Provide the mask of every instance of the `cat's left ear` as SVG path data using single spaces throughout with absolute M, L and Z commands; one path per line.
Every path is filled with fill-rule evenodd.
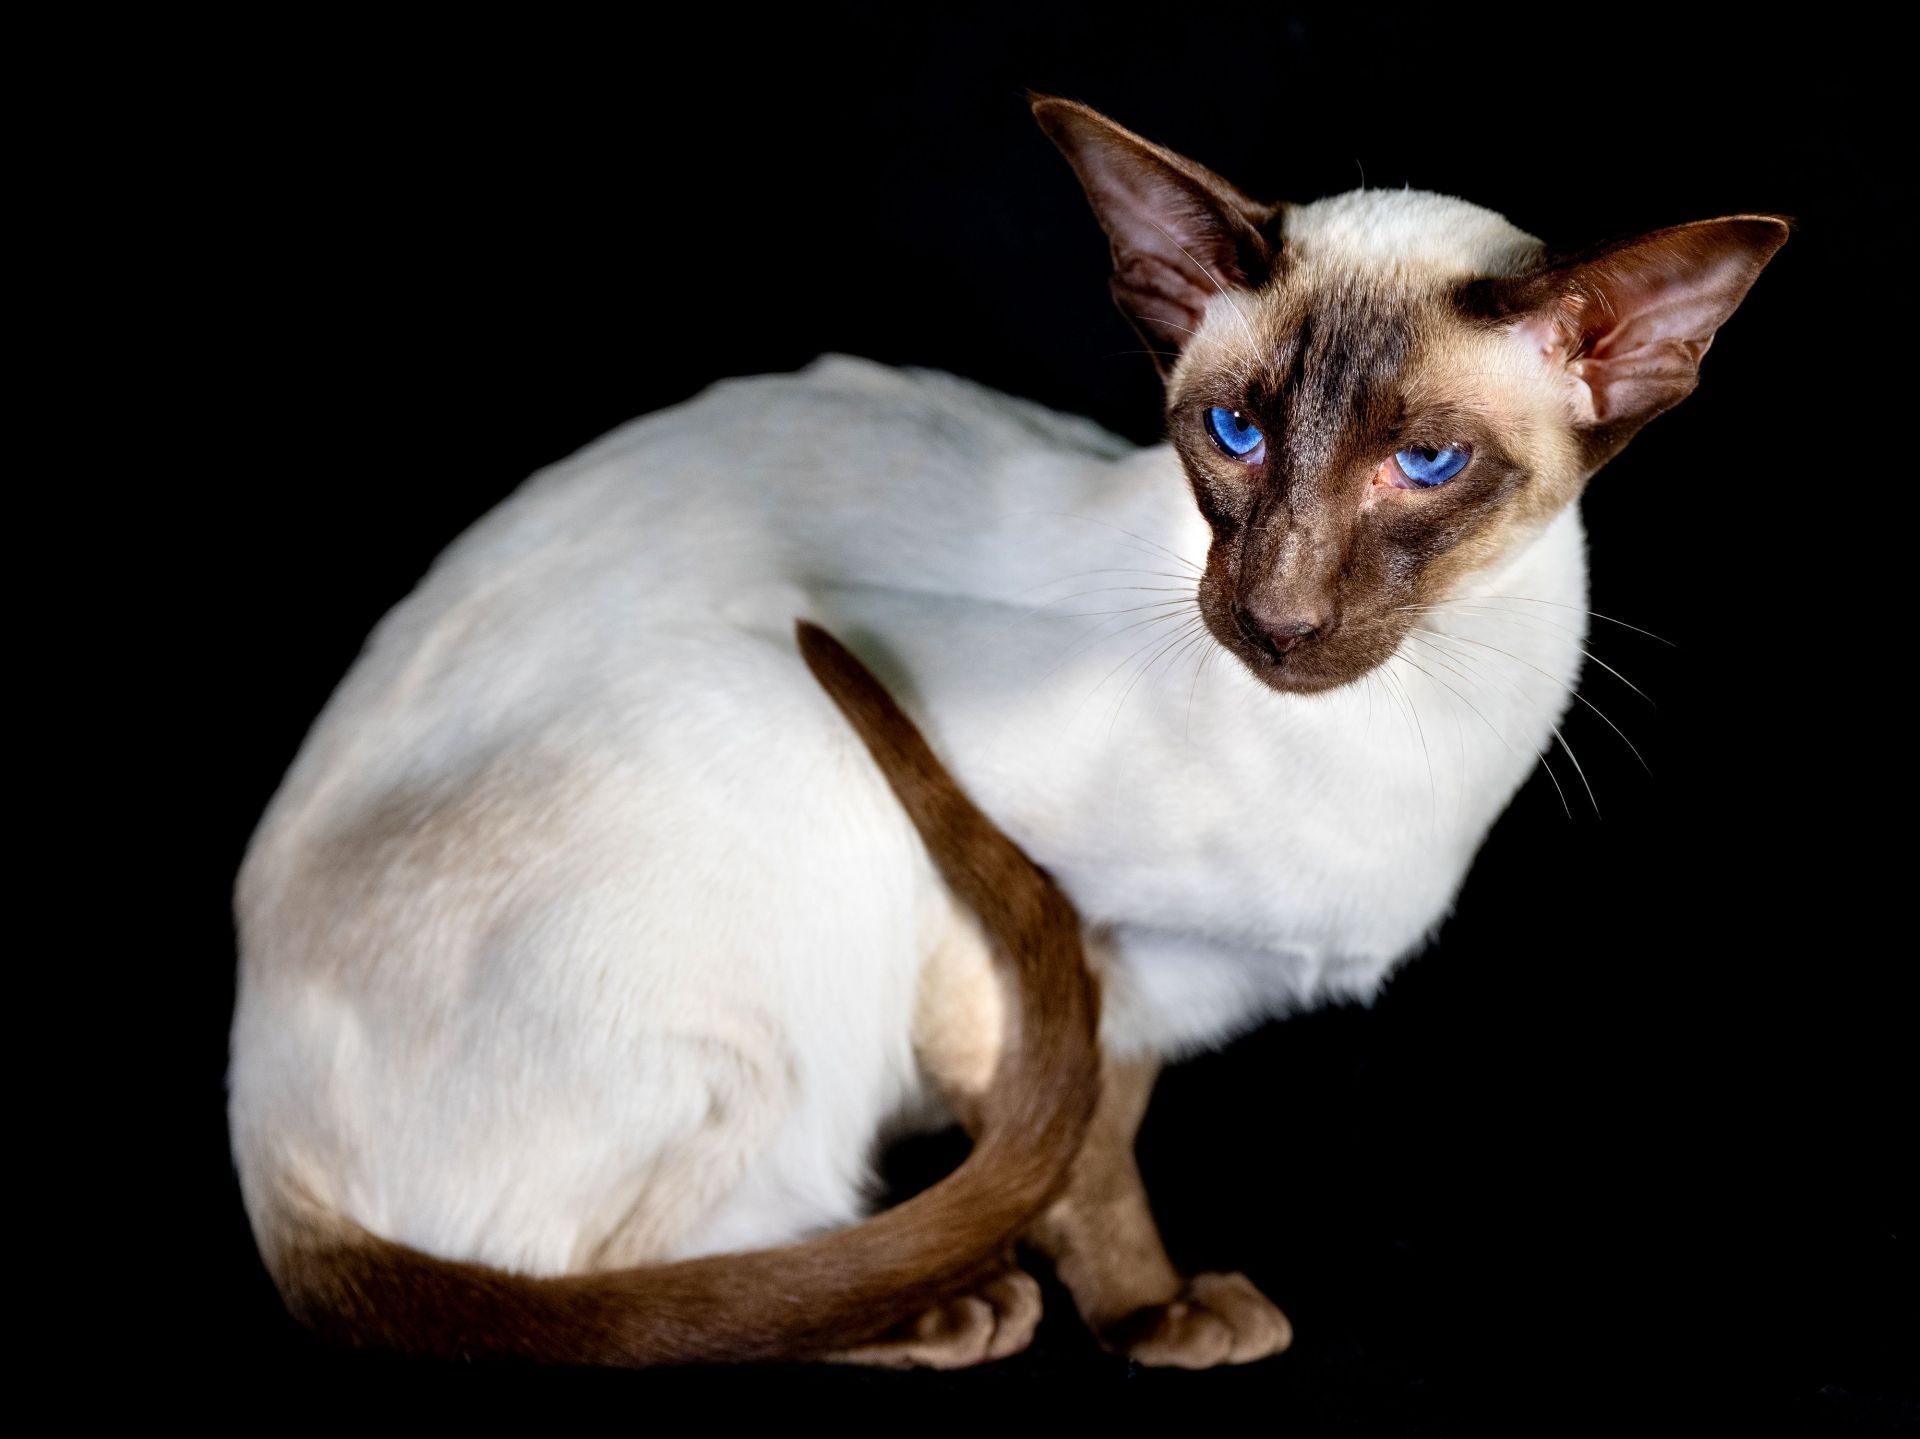
M 1574 385 L 1575 422 L 1583 432 L 1590 460 L 1596 465 L 1618 451 L 1645 422 L 1683 399 L 1697 386 L 1700 362 L 1719 328 L 1736 309 L 1763 268 L 1788 237 L 1788 222 L 1776 216 L 1754 215 L 1710 220 L 1664 229 L 1523 276 L 1478 282 L 1470 288 L 1469 303 L 1512 324 L 1513 334 L 1553 364 L 1564 366 Z

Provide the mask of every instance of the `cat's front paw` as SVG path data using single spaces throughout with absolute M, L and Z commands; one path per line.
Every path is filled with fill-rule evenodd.
M 1286 1316 L 1243 1275 L 1211 1273 L 1192 1277 L 1173 1300 L 1139 1310 L 1106 1327 L 1100 1337 L 1106 1347 L 1144 1365 L 1196 1369 L 1252 1362 L 1284 1351 L 1292 1341 L 1292 1328 Z
M 897 1333 L 875 1343 L 831 1356 L 832 1361 L 881 1367 L 955 1369 L 998 1360 L 1025 1349 L 1032 1340 L 1043 1310 L 1039 1284 L 1023 1270 L 1010 1267 L 974 1291 L 932 1308 Z

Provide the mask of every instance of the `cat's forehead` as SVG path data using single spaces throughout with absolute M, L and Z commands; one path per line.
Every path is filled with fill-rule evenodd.
M 1285 209 L 1274 272 L 1258 289 L 1219 293 L 1209 304 L 1172 377 L 1169 399 L 1177 402 L 1196 386 L 1286 397 L 1290 409 L 1335 417 L 1435 386 L 1446 371 L 1491 375 L 1508 362 L 1451 300 L 1462 281 L 1523 272 L 1540 262 L 1542 244 L 1494 212 L 1452 197 L 1425 192 L 1363 190 Z
M 1537 261 L 1542 251 L 1542 243 L 1493 211 L 1450 196 L 1411 190 L 1359 190 L 1305 204 L 1287 206 L 1282 217 L 1281 248 L 1290 261 L 1313 271 L 1369 272 L 1376 275 L 1438 280 L 1515 274 Z

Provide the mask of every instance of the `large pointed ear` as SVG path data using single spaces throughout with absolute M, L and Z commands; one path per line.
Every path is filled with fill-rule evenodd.
M 1038 95 L 1031 101 L 1037 122 L 1070 161 L 1111 244 L 1114 267 L 1113 290 L 1117 305 L 1135 323 L 1161 368 L 1197 329 L 1206 304 L 1222 291 L 1256 286 L 1266 278 L 1274 254 L 1268 231 L 1282 207 L 1259 204 L 1200 165 L 1150 143 L 1082 104 Z
M 1564 365 L 1575 384 L 1576 421 L 1584 433 L 1589 457 L 1596 465 L 1617 452 L 1646 421 L 1684 399 L 1698 383 L 1700 362 L 1715 336 L 1788 235 L 1788 224 L 1780 217 L 1757 215 L 1710 220 L 1664 229 L 1514 278 L 1475 282 L 1471 304 L 1513 324 L 1514 334 L 1555 364 Z

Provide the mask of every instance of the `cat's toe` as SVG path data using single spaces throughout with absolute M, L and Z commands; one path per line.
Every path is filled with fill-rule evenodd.
M 933 1307 L 893 1336 L 831 1356 L 834 1361 L 884 1367 L 957 1369 L 1001 1359 L 1024 1350 L 1032 1340 L 1043 1310 L 1039 1284 L 1023 1270 L 1011 1267 L 970 1293 Z
M 1292 1341 L 1292 1327 L 1284 1314 L 1242 1274 L 1210 1274 L 1195 1275 L 1172 1301 L 1139 1310 L 1107 1328 L 1101 1336 L 1104 1345 L 1144 1365 L 1196 1369 L 1252 1362 L 1284 1351 Z

